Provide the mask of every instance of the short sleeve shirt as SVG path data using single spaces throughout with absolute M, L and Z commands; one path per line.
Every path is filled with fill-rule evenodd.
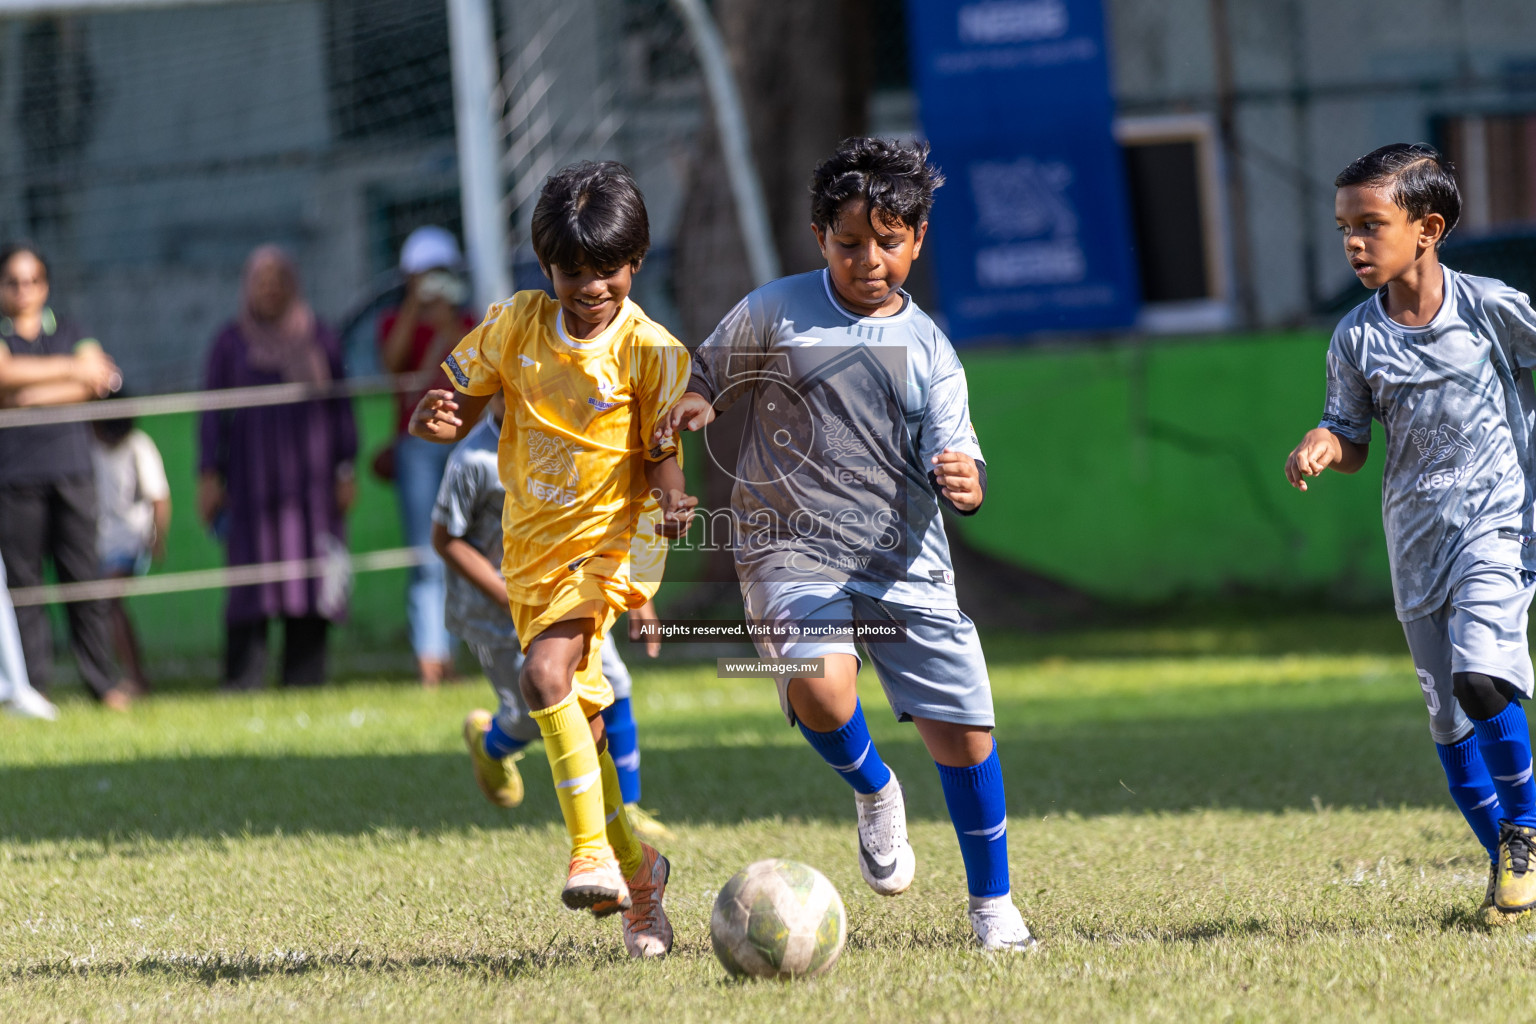
M 904 292 L 904 308 L 890 317 L 860 317 L 837 302 L 826 270 L 776 280 L 746 296 L 696 351 L 690 389 L 707 396 L 725 416 L 736 409 L 744 424 L 712 427 L 742 434 L 732 493 L 737 573 L 744 584 L 816 576 L 900 605 L 946 608 L 956 607 L 951 556 L 931 473 L 933 457 L 948 449 L 984 460 L 970 417 L 965 373 L 947 336 Z
M 0 485 L 48 483 L 92 474 L 91 448 L 92 440 L 89 423 L 75 422 L 26 427 L 0 428 Z M 36 339 L 25 339 L 16 334 L 10 318 L 0 316 L 0 347 L 15 357 L 72 355 L 79 346 L 97 344 L 96 339 L 85 336 L 78 327 L 66 320 L 56 320 L 51 310 L 45 310 L 43 330 Z
M 436 354 L 431 351 L 436 334 L 432 326 L 418 322 L 411 339 L 405 373 L 419 372 L 431 364 L 427 362 L 429 356 L 434 358 L 443 351 L 439 348 Z M 400 434 L 406 433 L 411 416 L 427 388 L 412 391 L 402 391 L 397 394 L 397 424 Z M 381 350 L 399 317 L 399 309 L 390 309 L 382 315 L 379 322 L 377 340 Z M 474 316 L 466 312 L 461 315 L 462 333 L 467 333 L 475 327 Z
M 506 492 L 499 478 L 497 452 L 501 425 L 487 416 L 455 447 L 445 469 L 432 516 L 433 522 L 442 525 L 450 536 L 463 539 L 493 565 L 501 566 L 503 553 L 502 512 Z M 467 641 L 492 646 L 506 646 L 516 643 L 516 635 L 506 600 L 494 601 L 461 575 L 449 569 L 446 574 L 445 620 L 449 630 Z
M 588 557 L 611 556 L 631 566 L 647 500 L 643 461 L 660 461 L 679 454 L 674 440 L 653 446 L 649 441 L 661 414 L 682 396 L 688 378 L 689 354 L 681 344 L 628 299 L 612 323 L 598 337 L 582 340 L 566 334 L 558 302 L 541 291 L 526 291 L 491 307 L 483 323 L 467 336 L 442 365 L 458 391 L 483 396 L 504 390 L 508 405 L 498 444 L 499 474 L 507 493 L 502 519 L 505 547 L 502 566 L 512 600 L 537 600 L 546 582 Z
M 1373 418 L 1382 424 L 1386 445 L 1382 492 L 1383 516 L 1398 616 L 1405 621 L 1435 612 L 1468 566 L 1479 560 L 1536 570 L 1531 474 L 1536 406 L 1531 374 L 1536 365 L 1536 315 L 1525 295 L 1497 280 L 1470 276 L 1445 268 L 1444 304 L 1429 325 L 1409 329 L 1388 317 L 1377 294 L 1347 315 L 1334 331 L 1327 357 L 1327 393 L 1321 426 L 1357 444 L 1369 443 Z
M 114 447 L 95 442 L 92 450 L 98 498 L 98 547 L 103 558 L 120 557 L 135 558 L 149 550 L 154 534 L 154 502 L 169 498 L 170 492 L 162 458 L 151 437 L 135 427 Z

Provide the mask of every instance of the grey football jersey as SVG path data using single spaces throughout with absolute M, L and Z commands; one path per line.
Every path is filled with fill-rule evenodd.
M 1447 600 L 1451 588 L 1473 562 L 1485 561 L 1536 569 L 1533 547 L 1533 411 L 1536 407 L 1530 371 L 1536 364 L 1536 316 L 1526 295 L 1496 280 L 1465 275 L 1445 268 L 1444 304 L 1429 325 L 1407 328 L 1389 319 L 1376 295 L 1348 314 L 1334 331 L 1327 358 L 1327 393 L 1321 426 L 1353 442 L 1368 443 L 1372 417 L 1382 422 L 1386 445 L 1383 479 L 1383 517 L 1398 617 L 1406 621 L 1434 612 Z
M 500 425 L 488 414 L 457 444 L 447 464 L 432 515 L 433 522 L 443 525 L 451 536 L 463 538 L 498 569 L 502 565 L 503 543 L 502 511 L 506 492 L 499 478 L 497 455 Z M 468 642 L 490 646 L 504 646 L 518 642 L 507 602 L 493 602 L 458 572 L 445 568 L 446 597 L 445 620 L 449 630 Z
M 781 279 L 753 291 L 734 308 L 695 353 L 690 389 L 709 397 L 723 414 L 707 431 L 704 444 L 713 459 L 722 433 L 741 430 L 739 457 L 720 468 L 733 474 L 732 517 L 736 571 L 743 582 L 819 578 L 833 580 L 858 592 L 902 605 L 955 608 L 952 561 L 936 495 L 929 477 L 932 457 L 949 448 L 983 460 L 970 420 L 965 374 L 949 340 L 908 295 L 901 311 L 891 317 L 858 317 L 835 301 L 826 270 Z

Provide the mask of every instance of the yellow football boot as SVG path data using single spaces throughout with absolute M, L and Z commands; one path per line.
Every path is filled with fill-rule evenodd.
M 1474 914 L 1474 919 L 1487 926 L 1495 926 L 1505 923 L 1495 907 L 1495 895 L 1499 871 L 1499 863 L 1495 861 L 1490 863 L 1484 899 Z
M 1519 915 L 1536 908 L 1536 828 L 1517 825 L 1509 821 L 1502 821 L 1500 829 L 1498 874 L 1494 892 L 1494 907 L 1502 915 Z
M 673 832 L 650 812 L 641 808 L 638 803 L 626 803 L 624 809 L 634 832 L 643 839 L 667 841 L 675 838 Z
M 474 709 L 464 720 L 463 737 L 470 756 L 476 783 L 489 801 L 502 808 L 514 808 L 524 800 L 524 784 L 515 762 L 523 752 L 501 759 L 493 758 L 485 752 L 484 738 L 492 723 L 494 715 L 485 709 Z

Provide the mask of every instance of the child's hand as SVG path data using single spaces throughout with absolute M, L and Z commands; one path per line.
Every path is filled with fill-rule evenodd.
M 653 444 L 668 440 L 680 429 L 695 431 L 702 429 L 716 418 L 716 412 L 711 402 L 698 393 L 687 392 L 659 418 L 652 440 Z
M 96 344 L 83 344 L 76 351 L 74 357 L 74 378 L 81 384 L 88 388 L 98 397 L 103 398 L 120 389 L 122 385 L 121 372 L 113 360 Z
M 338 477 L 335 486 L 335 497 L 337 508 L 344 517 L 356 501 L 357 485 L 354 477 Z
M 1287 478 L 1291 485 L 1301 491 L 1309 490 L 1304 477 L 1316 477 L 1325 469 L 1341 460 L 1343 453 L 1338 437 L 1328 430 L 1320 427 L 1309 431 L 1288 457 L 1285 468 Z
M 680 538 L 686 534 L 694 515 L 694 509 L 698 504 L 698 498 L 688 495 L 680 489 L 661 489 L 653 493 L 662 512 L 662 521 L 657 524 L 656 531 L 658 535 L 671 539 Z
M 632 642 L 641 640 L 641 628 L 644 623 L 659 623 L 659 617 L 652 601 L 647 600 L 641 607 L 630 609 L 628 616 L 628 627 L 629 637 Z M 659 656 L 661 645 L 660 637 L 653 633 L 644 639 L 647 656 L 654 659 Z
M 223 479 L 215 473 L 206 472 L 199 476 L 197 498 L 199 516 L 204 523 L 211 526 L 225 505 L 225 491 Z
M 459 407 L 454 392 L 434 389 L 426 392 L 413 412 L 407 431 L 413 436 L 432 441 L 450 441 L 455 439 L 462 422 L 455 414 Z
M 969 512 L 979 507 L 983 499 L 983 493 L 976 464 L 972 456 L 946 448 L 942 453 L 932 459 L 936 481 L 941 493 L 960 511 Z

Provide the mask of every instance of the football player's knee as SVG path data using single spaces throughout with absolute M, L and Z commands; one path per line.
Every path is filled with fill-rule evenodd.
M 1453 693 L 1457 702 L 1469 718 L 1476 720 L 1485 720 L 1493 718 L 1503 711 L 1510 702 L 1518 699 L 1519 694 L 1513 685 L 1502 679 L 1475 672 L 1458 672 L 1453 675 Z
M 1457 701 L 1447 699 L 1429 713 L 1429 731 L 1434 742 L 1441 745 L 1454 745 L 1464 739 L 1472 730 L 1472 723 Z
M 570 674 L 563 665 L 557 664 L 557 659 L 534 656 L 525 661 L 520 674 L 519 683 L 522 694 L 531 707 L 543 708 L 552 706 L 564 698 L 569 691 L 571 683 Z

